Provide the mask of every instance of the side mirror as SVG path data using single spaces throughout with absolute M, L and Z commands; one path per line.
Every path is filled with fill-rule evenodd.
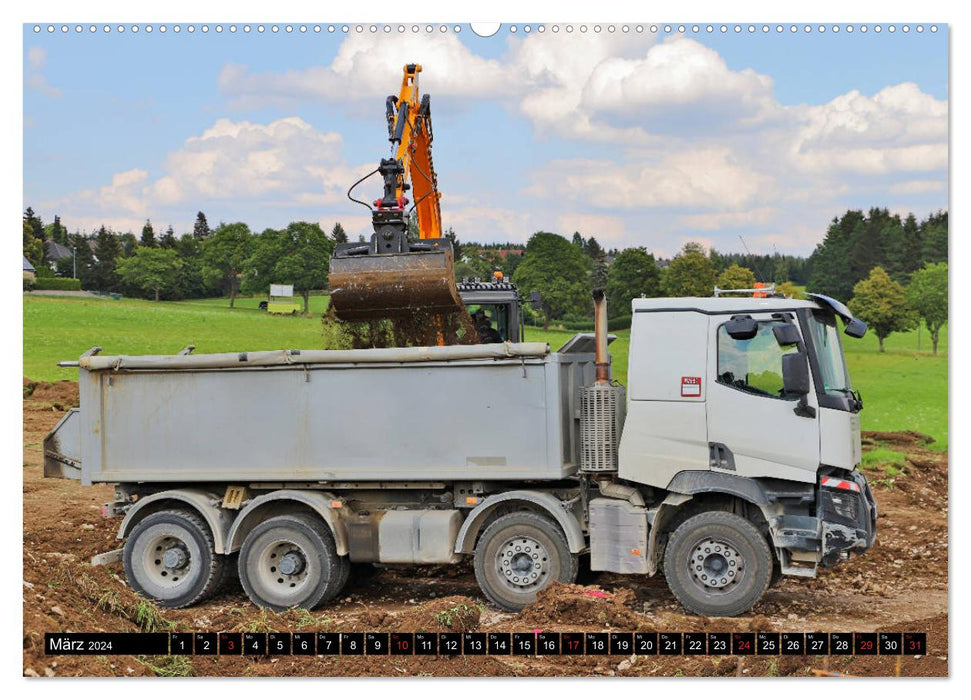
M 737 316 L 732 316 L 730 320 L 725 324 L 726 331 L 731 338 L 735 340 L 750 340 L 756 336 L 758 328 L 758 324 L 751 316 L 745 315 L 739 315 Z
M 859 319 L 855 318 L 851 318 L 845 328 L 844 333 L 854 338 L 862 338 L 868 330 L 867 324 Z
M 800 352 L 783 355 L 782 360 L 782 369 L 784 390 L 786 394 L 805 396 L 810 392 L 811 385 L 806 355 Z
M 796 326 L 792 323 L 784 323 L 773 326 L 773 332 L 779 346 L 782 347 L 797 345 L 801 342 L 801 337 Z
M 537 291 L 533 290 L 530 295 L 529 300 L 530 307 L 535 311 L 542 311 L 542 304 L 543 302 L 541 294 Z

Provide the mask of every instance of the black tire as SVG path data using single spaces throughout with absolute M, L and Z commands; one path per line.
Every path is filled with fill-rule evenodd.
M 147 516 L 137 524 L 128 537 L 123 549 L 123 564 L 128 582 L 132 590 L 166 608 L 183 608 L 204 600 L 216 592 L 223 580 L 225 556 L 215 554 L 213 537 L 206 523 L 194 512 L 183 510 L 163 510 Z
M 664 571 L 670 590 L 686 609 L 698 614 L 727 617 L 739 615 L 749 610 L 761 597 L 767 588 L 773 571 L 773 560 L 767 542 L 755 526 L 745 519 L 731 513 L 720 511 L 712 511 L 693 516 L 680 525 L 669 538 L 664 557 Z
M 337 556 L 334 539 L 327 524 L 313 516 L 300 514 L 274 517 L 259 524 L 247 535 L 240 550 L 238 568 L 240 582 L 251 601 L 257 605 L 279 612 L 294 607 L 312 609 L 336 596 L 346 583 L 349 571 L 347 557 Z
M 491 602 L 506 611 L 517 612 L 536 600 L 536 594 L 554 580 L 566 583 L 575 582 L 579 559 L 570 552 L 567 541 L 559 526 L 550 519 L 532 512 L 520 512 L 502 516 L 489 525 L 476 544 L 474 556 L 474 567 L 476 578 L 481 590 Z

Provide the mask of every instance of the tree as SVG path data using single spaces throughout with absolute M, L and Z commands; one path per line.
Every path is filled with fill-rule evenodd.
M 238 222 L 230 224 L 221 223 L 210 237 L 203 242 L 202 250 L 203 274 L 208 284 L 218 283 L 227 290 L 230 298 L 230 308 L 234 308 L 239 285 L 239 278 L 252 251 L 253 245 L 253 236 L 249 228 L 245 223 Z
M 624 249 L 616 257 L 613 263 L 609 268 L 606 289 L 608 300 L 617 309 L 623 309 L 618 315 L 625 315 L 631 310 L 631 300 L 642 296 L 649 297 L 659 296 L 661 292 L 660 288 L 659 273 L 654 257 L 643 247 Z
M 588 264 L 581 251 L 564 238 L 556 234 L 541 231 L 534 234 L 529 240 L 523 260 L 514 273 L 514 281 L 525 295 L 537 290 L 542 297 L 545 320 L 544 327 L 548 328 L 550 320 L 574 313 L 583 313 L 590 305 L 588 282 Z
M 585 250 L 586 246 L 586 241 L 578 231 L 575 231 L 572 238 L 572 244 L 582 250 Z
M 451 243 L 453 252 L 453 256 L 455 260 L 461 259 L 462 253 L 462 245 L 458 238 L 453 228 L 449 226 L 443 237 Z
M 907 299 L 919 317 L 923 319 L 931 335 L 934 355 L 937 351 L 940 330 L 948 320 L 948 267 L 946 263 L 928 263 L 921 269 L 913 273 L 910 284 L 907 290 Z
M 176 239 L 176 249 L 183 263 L 177 290 L 178 297 L 195 298 L 209 296 L 218 292 L 206 280 L 203 270 L 202 249 L 203 243 L 193 235 L 186 235 Z
M 809 290 L 843 300 L 850 298 L 856 279 L 852 277 L 849 263 L 850 251 L 850 240 L 855 230 L 863 225 L 863 211 L 847 211 L 842 217 L 833 219 L 822 242 L 818 244 L 810 259 L 812 271 L 807 285 Z
M 194 224 L 193 233 L 194 238 L 199 241 L 206 241 L 210 236 L 212 234 L 205 215 L 202 211 L 199 211 Z
M 781 294 L 786 298 L 791 299 L 802 299 L 803 297 L 800 291 L 794 283 L 790 281 L 785 281 L 776 285 L 776 293 Z
M 348 243 L 348 238 L 347 233 L 340 222 L 336 222 L 331 233 L 331 237 L 334 243 Z
M 917 315 L 908 303 L 904 288 L 898 283 L 892 280 L 882 267 L 878 266 L 871 270 L 869 277 L 857 283 L 853 290 L 854 295 L 848 305 L 851 311 L 870 326 L 878 338 L 880 352 L 884 352 L 884 339 L 893 332 L 902 332 L 914 329 L 917 323 Z
M 117 274 L 125 283 L 146 292 L 154 294 L 154 300 L 159 302 L 161 293 L 173 289 L 178 281 L 182 263 L 175 250 L 141 247 L 135 251 L 134 255 L 119 261 L 117 267 Z
M 596 241 L 595 237 L 591 236 L 584 244 L 584 251 L 592 260 L 596 260 L 603 250 L 598 241 Z
M 95 259 L 87 237 L 83 236 L 76 232 L 75 234 L 68 236 L 66 244 L 75 251 L 76 272 L 75 276 L 80 280 L 83 289 L 91 289 L 95 281 Z
M 311 290 L 327 288 L 328 281 L 329 261 L 335 245 L 333 239 L 327 236 L 317 223 L 293 222 L 283 231 L 268 229 L 254 240 L 253 251 L 245 264 L 244 289 L 264 292 L 272 283 L 293 284 L 295 290 L 302 294 L 305 314 L 309 313 L 309 297 Z
M 127 258 L 132 256 L 138 247 L 138 240 L 133 233 L 129 231 L 118 235 L 121 242 L 123 257 Z
M 948 262 L 948 212 L 939 212 L 931 215 L 921 226 L 922 250 L 922 262 Z
M 170 224 L 163 235 L 159 240 L 159 247 L 166 249 L 173 249 L 177 247 L 177 240 L 173 228 Z
M 39 268 L 42 264 L 45 253 L 44 241 L 34 235 L 34 229 L 25 216 L 23 223 L 23 254 L 35 268 Z
M 754 273 L 748 268 L 733 263 L 720 274 L 717 279 L 717 285 L 721 290 L 740 289 L 753 289 L 756 281 Z
M 142 230 L 140 241 L 140 245 L 144 247 L 152 248 L 156 247 L 156 241 L 153 227 L 150 220 L 147 220 Z
M 712 296 L 716 280 L 715 266 L 705 253 L 703 248 L 699 243 L 690 242 L 685 244 L 681 252 L 673 258 L 664 276 L 664 292 L 670 296 L 689 296 L 708 297 Z
M 118 282 L 115 269 L 117 260 L 121 257 L 122 251 L 121 240 L 103 225 L 96 234 L 94 255 L 97 260 L 93 270 L 93 284 L 95 289 L 102 291 L 116 291 Z

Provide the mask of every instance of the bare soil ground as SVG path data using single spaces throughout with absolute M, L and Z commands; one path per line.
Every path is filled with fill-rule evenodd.
M 121 564 L 92 568 L 89 557 L 120 546 L 115 537 L 119 521 L 101 517 L 101 505 L 113 498 L 110 486 L 81 487 L 76 481 L 42 478 L 42 440 L 67 409 L 78 403 L 75 382 L 36 383 L 24 380 L 23 507 L 24 511 L 23 674 L 45 676 L 605 676 L 805 676 L 825 673 L 868 676 L 943 676 L 948 674 L 948 509 L 947 454 L 926 450 L 927 438 L 915 433 L 867 433 L 864 448 L 887 447 L 908 455 L 903 473 L 890 478 L 878 469 L 870 473 L 880 511 L 877 543 L 870 552 L 812 580 L 785 579 L 748 614 L 731 620 L 688 615 L 669 592 L 663 579 L 600 574 L 590 586 L 556 586 L 545 591 L 537 602 L 519 614 L 503 613 L 486 604 L 469 565 L 387 570 L 351 587 L 334 603 L 312 612 L 265 613 L 251 604 L 237 584 L 202 605 L 185 610 L 160 610 L 135 596 L 126 586 Z M 928 655 L 920 657 L 737 657 L 597 656 L 521 657 L 517 656 L 413 657 L 224 657 L 44 656 L 43 634 L 50 631 L 125 632 L 167 630 L 190 631 L 634 631 L 914 631 L 928 634 Z

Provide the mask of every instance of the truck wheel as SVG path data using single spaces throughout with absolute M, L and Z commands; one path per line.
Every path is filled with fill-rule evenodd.
M 182 510 L 163 510 L 149 515 L 140 521 L 128 537 L 123 550 L 123 564 L 130 587 L 137 593 L 167 608 L 180 608 L 189 606 L 214 594 L 223 580 L 224 557 L 215 554 L 212 534 L 202 519 L 193 513 Z
M 504 610 L 516 612 L 536 600 L 537 593 L 553 581 L 571 583 L 576 579 L 578 565 L 577 558 L 570 552 L 567 540 L 556 523 L 545 517 L 531 512 L 519 512 L 500 517 L 487 528 L 475 545 L 474 566 L 477 582 L 488 599 Z
M 337 595 L 346 583 L 349 571 L 348 557 L 338 557 L 333 537 L 327 525 L 318 519 L 307 515 L 285 515 L 272 518 L 256 526 L 247 536 L 240 550 L 238 567 L 240 582 L 251 601 L 258 605 L 278 612 L 293 607 L 311 609 Z
M 750 522 L 734 514 L 720 511 L 710 511 L 691 517 L 678 527 L 668 541 L 664 557 L 664 572 L 670 589 L 684 607 L 695 613 L 711 616 L 735 616 L 746 612 L 757 602 L 768 587 L 773 568 L 773 560 L 766 540 Z

